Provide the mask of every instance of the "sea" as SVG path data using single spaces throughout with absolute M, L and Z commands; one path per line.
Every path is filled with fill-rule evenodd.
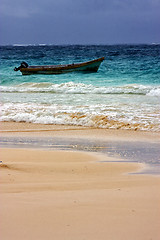
M 100 128 L 111 129 L 127 129 L 145 131 L 152 131 L 156 132 L 160 131 L 160 44 L 143 45 L 63 45 L 43 45 L 22 45 L 0 46 L 0 92 L 1 112 L 0 121 L 6 121 L 23 122 L 47 124 L 58 124 Z M 30 65 L 53 65 L 78 63 L 88 61 L 100 57 L 105 57 L 97 73 L 72 73 L 53 75 L 29 75 L 23 76 L 20 71 L 15 72 L 14 68 L 19 66 L 23 60 Z

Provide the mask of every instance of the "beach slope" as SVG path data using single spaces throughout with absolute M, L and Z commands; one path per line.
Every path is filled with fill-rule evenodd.
M 1 238 L 6 240 L 9 239 L 20 239 L 27 240 L 38 239 L 75 240 L 90 239 L 95 240 L 100 239 L 121 240 L 128 239 L 132 240 L 160 239 L 159 223 L 160 221 L 160 190 L 159 186 L 160 182 L 160 178 L 155 176 L 130 174 L 140 170 L 143 166 L 142 164 L 119 162 L 111 162 L 114 160 L 106 156 L 89 153 L 64 151 L 55 151 L 28 149 L 15 149 L 3 148 L 1 150 L 1 162 L 0 169 L 1 173 L 0 182 L 0 217 L 1 221 L 0 228 Z

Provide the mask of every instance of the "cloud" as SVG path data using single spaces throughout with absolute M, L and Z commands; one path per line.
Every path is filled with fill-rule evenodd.
M 55 43 L 94 43 L 98 42 L 102 43 L 115 42 L 136 42 L 157 41 L 158 37 L 158 30 L 160 22 L 160 16 L 159 12 L 160 6 L 160 0 L 89 0 L 13 0 L 1 0 L 0 11 L 0 20 L 1 42 L 27 42 L 32 43 L 36 42 Z
M 126 15 L 127 11 L 131 12 L 135 11 L 138 12 L 146 12 L 158 9 L 160 9 L 160 1 L 158 0 L 129 0 L 80 0 L 82 1 L 76 0 L 27 0 L 29 1 L 23 0 L 1 0 L 0 12 L 2 15 L 18 17 L 29 17 L 34 14 L 39 15 L 45 15 L 43 14 L 50 15 L 56 15 L 58 14 L 62 16 L 64 14 L 70 14 L 83 15 L 94 14 L 98 12 L 104 13 L 114 13 L 112 12 L 118 13 L 122 12 Z
M 31 1 L 25 2 L 27 1 L 21 0 L 22 1 L 18 0 L 11 1 L 9 0 L 1 0 L 0 12 L 1 16 L 6 17 L 23 18 L 27 18 L 31 16 L 31 15 L 36 13 L 37 11 L 37 7 L 33 4 L 31 4 Z

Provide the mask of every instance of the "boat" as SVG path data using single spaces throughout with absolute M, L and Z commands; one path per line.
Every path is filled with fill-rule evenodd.
M 64 65 L 49 65 L 33 66 L 29 66 L 26 62 L 22 62 L 20 66 L 18 68 L 16 67 L 15 66 L 14 71 L 18 71 L 19 70 L 21 71 L 22 75 L 41 74 L 59 74 L 73 72 L 97 72 L 100 65 L 104 60 L 106 58 L 103 57 L 89 61 L 81 63 L 76 63 Z

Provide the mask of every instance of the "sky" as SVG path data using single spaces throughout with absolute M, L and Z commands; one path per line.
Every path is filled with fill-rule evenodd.
M 155 43 L 160 43 L 160 0 L 0 0 L 0 45 L 19 44 L 104 44 Z

